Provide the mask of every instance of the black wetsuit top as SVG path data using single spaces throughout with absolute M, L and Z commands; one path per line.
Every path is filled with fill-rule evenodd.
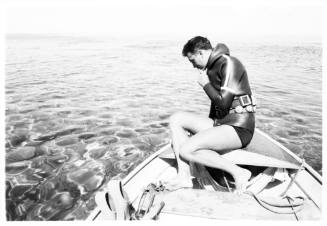
M 243 65 L 237 58 L 230 56 L 229 50 L 227 46 L 223 44 L 218 44 L 213 50 L 206 65 L 207 73 L 210 82 L 203 87 L 206 93 L 211 100 L 211 105 L 209 117 L 217 121 L 221 125 L 229 125 L 244 128 L 254 132 L 255 124 L 255 113 L 235 113 L 229 114 L 230 108 L 234 107 L 234 97 L 245 95 L 252 95 L 251 89 L 249 83 L 247 73 Z

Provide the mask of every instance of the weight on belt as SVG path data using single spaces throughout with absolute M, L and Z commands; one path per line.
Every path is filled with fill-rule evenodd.
M 247 112 L 250 113 L 254 113 L 256 110 L 256 106 L 250 105 L 249 105 L 245 107 L 243 107 L 239 105 L 240 106 L 236 106 L 235 109 L 232 109 L 228 112 L 231 113 L 243 113 Z

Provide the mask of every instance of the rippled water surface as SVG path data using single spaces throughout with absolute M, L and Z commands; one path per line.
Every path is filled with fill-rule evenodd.
M 195 112 L 207 115 L 209 110 L 209 99 L 196 83 L 197 73 L 181 55 L 181 50 L 185 40 L 173 40 L 119 39 L 109 38 L 16 36 L 7 38 L 6 85 L 6 182 L 7 216 L 8 220 L 58 220 L 85 219 L 95 206 L 94 193 L 111 178 L 122 178 L 143 160 L 169 141 L 168 119 L 171 114 L 179 110 Z M 322 132 L 321 97 L 322 89 L 321 44 L 270 45 L 230 43 L 231 54 L 239 58 L 247 68 L 251 85 L 258 99 L 257 126 L 298 155 L 305 158 L 308 163 L 321 173 Z

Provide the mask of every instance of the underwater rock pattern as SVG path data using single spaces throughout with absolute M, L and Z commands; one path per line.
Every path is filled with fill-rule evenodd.
M 96 205 L 92 198 L 94 193 L 103 186 L 111 178 L 119 175 L 121 178 L 129 172 L 148 155 L 142 152 L 154 152 L 157 145 L 168 141 L 154 135 L 138 136 L 138 132 L 132 129 L 122 128 L 120 130 L 102 127 L 103 131 L 114 130 L 107 134 L 91 132 L 86 128 L 81 131 L 80 127 L 75 127 L 68 125 L 66 129 L 58 130 L 45 134 L 35 135 L 31 130 L 29 134 L 25 134 L 19 145 L 9 147 L 6 156 L 6 203 L 8 220 L 78 220 L 85 219 L 89 213 Z M 45 119 L 47 115 L 42 115 L 41 119 Z M 47 132 L 52 130 L 48 127 Z M 161 129 L 156 127 L 153 129 Z M 141 132 L 146 132 L 146 129 Z
M 78 142 L 78 137 L 75 135 L 69 135 L 71 136 L 66 136 L 61 138 L 56 141 L 56 145 L 61 146 L 65 146 L 74 144 Z

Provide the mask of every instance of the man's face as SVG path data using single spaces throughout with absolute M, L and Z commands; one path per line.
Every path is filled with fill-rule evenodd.
M 205 60 L 201 51 L 201 50 L 199 51 L 194 52 L 196 53 L 187 53 L 187 57 L 192 64 L 194 68 L 200 69 L 203 70 L 205 68 L 206 64 Z

